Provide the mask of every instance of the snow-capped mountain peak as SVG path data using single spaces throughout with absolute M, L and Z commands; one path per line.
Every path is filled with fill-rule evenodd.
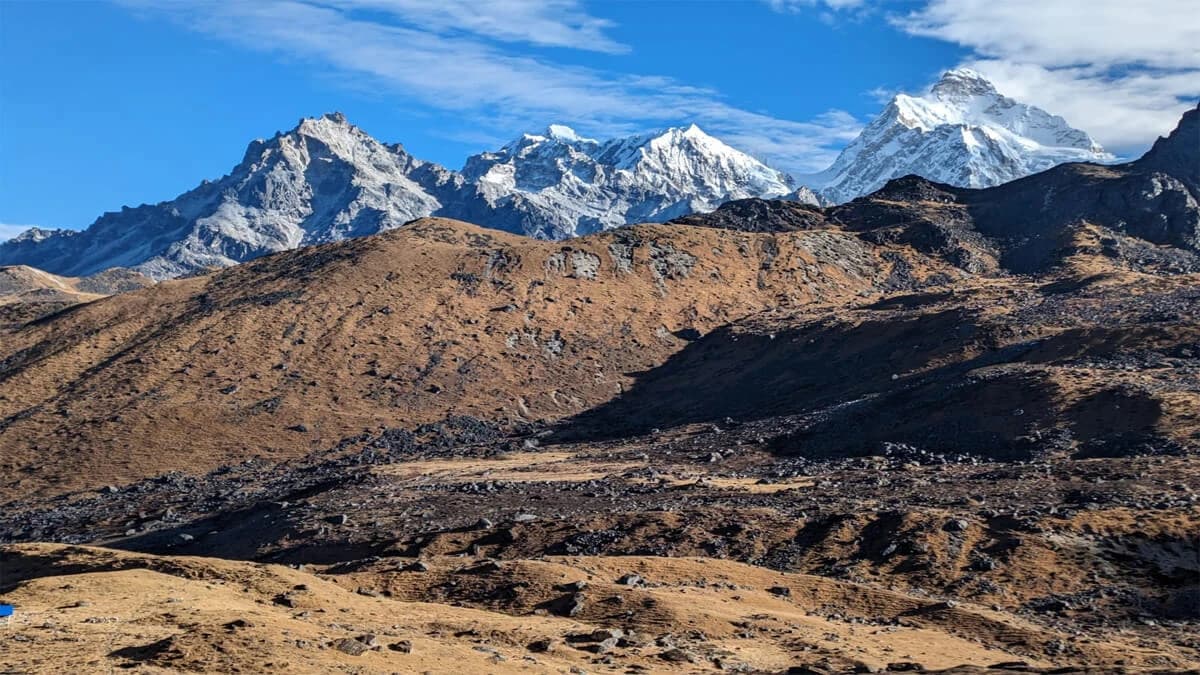
M 358 129 L 349 122 L 343 113 L 335 111 L 316 117 L 301 118 L 294 132 L 318 135 L 333 133 L 342 133 Z
M 462 176 L 476 185 L 476 193 L 502 228 L 540 237 L 562 238 L 636 222 L 665 220 L 693 212 L 714 209 L 725 201 L 752 196 L 775 198 L 793 191 L 793 180 L 702 131 L 698 126 L 674 127 L 658 132 L 598 141 L 581 136 L 564 125 L 551 125 L 543 134 L 525 134 L 495 152 L 485 152 L 467 159 Z
M 687 127 L 669 127 L 645 143 L 651 149 L 657 150 L 684 145 L 689 145 L 708 154 L 745 156 L 745 155 L 706 133 L 697 125 L 693 123 Z
M 276 251 L 390 229 L 439 209 L 438 189 L 450 180 L 443 169 L 428 166 L 407 154 L 401 147 L 384 145 L 350 123 L 339 112 L 300 120 L 295 129 L 249 143 L 242 161 L 226 177 L 206 182 L 170 201 L 104 214 L 84 232 L 60 232 L 16 242 L 0 249 L 0 260 L 21 260 L 56 273 L 83 276 L 114 266 L 131 267 L 156 278 L 167 278 L 211 267 L 221 267 Z
M 940 101 L 957 101 L 978 96 L 999 96 L 995 86 L 980 73 L 968 68 L 957 68 L 946 71 L 939 80 L 931 87 L 930 92 L 931 97 Z
M 986 187 L 1011 180 L 1069 161 L 1114 161 L 1087 133 L 1070 126 L 1063 118 L 1005 96 L 979 72 L 963 68 L 948 71 L 922 96 L 898 94 L 841 154 L 830 168 L 812 179 L 824 198 L 839 203 L 876 190 L 890 179 L 914 173 L 936 181 L 967 187 Z
M 692 126 L 601 142 L 580 135 L 567 125 L 551 124 L 543 132 L 524 134 L 499 149 L 470 157 L 460 173 L 417 159 L 400 146 L 381 143 L 337 113 L 301 119 L 293 129 L 250 142 L 241 162 L 225 177 L 203 183 L 172 200 L 105 214 L 84 231 L 31 231 L 0 247 L 0 264 L 25 263 L 60 274 L 82 276 L 115 266 L 131 267 L 159 279 L 227 265 L 298 246 L 365 235 L 396 227 L 414 218 L 437 214 L 541 238 L 561 238 L 636 222 L 665 220 L 697 211 L 710 210 L 733 198 L 783 196 L 794 189 L 790 179 Z
M 258 145 L 251 143 L 251 149 L 268 148 L 285 151 L 316 153 L 318 157 L 325 155 L 356 163 L 361 159 L 404 154 L 403 146 L 383 144 L 358 127 L 350 123 L 342 113 L 335 112 L 316 117 L 301 119 L 295 128 L 288 132 L 278 133 L 271 139 L 257 141 Z
M 545 137 L 568 143 L 576 143 L 580 142 L 589 144 L 598 142 L 593 139 L 581 137 L 574 129 L 568 126 L 560 124 L 550 124 L 544 133 Z
M 1113 159 L 1086 134 L 1054 115 L 1004 96 L 979 73 L 961 69 L 948 72 L 924 96 L 897 95 L 827 171 L 808 184 L 819 194 L 693 125 L 601 141 L 584 137 L 565 124 L 551 124 L 539 133 L 526 133 L 496 150 L 469 157 L 459 173 L 413 157 L 401 145 L 381 143 L 338 113 L 303 119 L 292 129 L 250 143 L 240 163 L 226 176 L 202 184 L 172 200 L 103 214 L 85 232 L 32 230 L 0 246 L 0 264 L 29 264 L 60 275 L 85 276 L 113 266 L 130 267 L 160 279 L 231 264 L 288 248 L 375 233 L 423 216 L 439 215 L 540 238 L 559 239 L 633 223 L 660 221 L 714 209 L 726 201 L 750 197 L 790 199 L 812 203 L 847 200 L 881 187 L 888 179 L 912 173 L 950 184 L 978 187 L 1007 181 L 1068 161 Z
M 778 196 L 791 192 L 795 182 L 787 175 L 768 167 L 752 157 L 708 134 L 694 123 L 685 128 L 672 127 L 651 138 L 636 148 L 637 152 L 622 152 L 617 167 L 634 172 L 647 172 L 692 181 L 699 180 L 703 185 L 713 187 L 718 191 L 744 189 L 770 196 Z

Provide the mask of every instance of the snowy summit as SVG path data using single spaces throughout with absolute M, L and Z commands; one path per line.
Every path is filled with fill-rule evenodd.
M 749 197 L 780 197 L 794 190 L 792 179 L 711 136 L 695 125 L 601 142 L 581 137 L 567 126 L 551 125 L 544 135 L 526 134 L 496 151 L 470 157 L 461 172 L 491 213 L 487 225 L 542 238 L 565 238 L 636 222 L 663 221 L 691 213 L 712 210 L 726 201 Z
M 1013 180 L 1069 161 L 1111 162 L 1115 159 L 1085 132 L 1070 126 L 1063 118 L 1000 94 L 991 82 L 973 70 L 963 68 L 947 71 L 925 96 L 897 95 L 854 141 L 844 149 L 831 167 L 808 181 L 827 201 L 843 202 L 874 191 L 890 179 L 911 174 L 962 187 L 987 187 Z
M 559 239 L 638 222 L 659 221 L 714 208 L 734 198 L 783 196 L 795 189 L 790 178 L 693 127 L 600 142 L 582 137 L 567 125 L 553 124 L 540 134 L 525 134 L 496 151 L 472 156 L 459 173 L 413 157 L 402 146 L 381 143 L 335 112 L 318 118 L 304 118 L 290 131 L 250 143 L 242 161 L 226 176 L 202 184 L 170 201 L 104 214 L 86 230 L 30 231 L 0 247 L 0 264 L 28 264 L 59 274 L 82 276 L 116 266 L 132 268 L 162 280 L 306 245 L 362 236 L 394 228 L 416 218 L 432 215 L 450 217 L 539 238 Z

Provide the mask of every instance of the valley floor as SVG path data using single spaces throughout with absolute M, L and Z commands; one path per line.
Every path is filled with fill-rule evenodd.
M 0 667 L 12 672 L 107 672 L 115 668 L 139 672 L 786 672 L 878 672 L 923 669 L 956 672 L 1182 672 L 1200 667 L 1197 627 L 1200 460 L 1192 457 L 1148 457 L 996 463 L 911 452 L 819 462 L 779 458 L 754 444 L 775 422 L 685 427 L 625 441 L 519 445 L 454 426 L 402 449 L 331 452 L 280 465 L 252 462 L 199 478 L 169 475 L 125 487 L 34 503 L 4 515 L 3 531 L 69 543 L 4 545 L 2 597 L 19 608 L 14 621 L 0 635 Z

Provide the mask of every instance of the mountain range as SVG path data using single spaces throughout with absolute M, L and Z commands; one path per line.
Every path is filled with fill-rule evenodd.
M 841 383 L 841 373 L 862 371 L 855 349 L 842 354 L 830 336 L 830 359 L 849 359 L 823 380 L 794 391 L 768 366 L 756 380 L 750 367 L 713 368 L 728 359 L 668 361 L 707 344 L 741 354 L 753 349 L 718 331 L 766 311 L 812 313 L 817 319 L 883 295 L 942 292 L 1033 277 L 1055 284 L 1059 275 L 1120 279 L 1127 289 L 1165 285 L 1186 291 L 1200 274 L 1200 178 L 1196 161 L 1200 110 L 1193 110 L 1140 160 L 1122 165 L 1068 164 L 991 189 L 957 188 L 912 176 L 896 179 L 871 195 L 833 208 L 752 198 L 727 203 L 711 213 L 604 231 L 561 242 L 532 239 L 443 218 L 425 218 L 377 235 L 299 248 L 220 271 L 113 296 L 0 334 L 0 446 L 13 449 L 0 468 L 45 463 L 49 452 L 72 466 L 63 479 L 94 475 L 100 465 L 122 456 L 121 473 L 154 461 L 168 471 L 241 457 L 247 425 L 254 427 L 254 445 L 282 453 L 296 451 L 294 426 L 327 445 L 393 418 L 420 425 L 456 415 L 519 420 L 555 419 L 589 410 L 599 430 L 658 425 L 658 418 L 699 422 L 759 414 L 779 406 L 832 404 L 832 387 L 859 387 L 845 401 L 891 382 Z M 931 350 L 953 337 L 964 318 L 947 315 L 906 337 Z M 881 440 L 962 448 L 966 442 L 905 435 L 900 428 L 863 423 L 855 434 L 891 434 Z M 883 339 L 880 377 L 929 364 Z M 1156 311 L 1192 324 L 1190 294 L 1184 306 L 1169 298 Z M 1045 322 L 1070 324 L 1089 316 L 1061 307 Z M 994 340 L 1032 340 L 1043 328 L 1027 327 Z M 980 452 L 1001 452 L 1011 440 L 980 439 Z M 912 424 L 930 424 L 902 398 L 895 409 L 911 413 Z M 781 373 L 799 356 L 789 351 L 776 364 Z M 828 436 L 832 444 L 855 436 L 845 431 Z M 152 456 L 124 452 L 125 448 L 154 449 Z M 961 413 L 978 414 L 984 398 Z M 1190 327 L 1180 341 L 1200 340 Z M 996 347 L 980 336 L 982 351 Z
M 61 275 L 86 276 L 113 267 L 127 267 L 157 279 L 183 276 L 298 247 L 387 231 L 421 216 L 442 216 L 542 239 L 563 239 L 639 222 L 661 222 L 694 213 L 708 212 L 728 201 L 751 197 L 787 199 L 815 204 L 843 202 L 876 189 L 890 178 L 913 173 L 956 186 L 991 186 L 1066 161 L 1113 159 L 1087 135 L 1051 114 L 1000 95 L 989 82 L 969 70 L 947 72 L 925 98 L 898 95 L 825 172 L 810 177 L 804 185 L 694 126 L 602 141 L 582 137 L 569 127 L 554 124 L 539 134 L 525 134 L 495 151 L 471 156 L 459 172 L 413 157 L 401 145 L 381 143 L 337 113 L 301 120 L 294 129 L 250 144 L 241 162 L 225 177 L 204 183 L 172 200 L 104 214 L 84 231 L 31 229 L 0 246 L 0 265 L 25 264 Z
M 446 218 L 419 218 L 383 233 L 308 246 L 32 316 L 0 317 L 0 600 L 16 617 L 1 635 L 0 669 L 16 672 L 583 672 L 935 673 L 1199 672 L 1200 554 L 1200 108 L 1138 160 L 1123 164 L 1068 163 L 988 189 L 957 187 L 911 175 L 893 179 L 871 194 L 834 207 L 755 197 L 726 202 L 713 211 L 549 242 Z M 70 280 L 12 268 L 0 277 L 0 293 L 72 302 L 70 290 L 99 293 L 143 283 L 131 273 Z M 313 185 L 335 191 L 340 164 L 315 143 L 252 152 L 280 181 L 305 151 Z M 340 236 L 369 225 L 388 187 L 356 190 Z M 465 177 L 414 164 L 405 174 L 415 184 L 452 186 Z M 221 207 L 239 216 L 237 194 L 213 190 Z M 268 191 L 276 209 L 298 195 Z

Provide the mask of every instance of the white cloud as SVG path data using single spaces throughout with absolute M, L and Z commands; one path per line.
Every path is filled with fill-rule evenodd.
M 1159 0 L 1151 4 L 1114 0 L 932 0 L 920 9 L 892 20 L 894 24 L 910 34 L 940 39 L 966 47 L 975 53 L 965 63 L 991 78 L 1003 93 L 1061 115 L 1111 149 L 1126 154 L 1136 154 L 1174 126 L 1182 112 L 1200 98 L 1200 25 L 1194 0 Z
M 801 11 L 816 8 L 827 8 L 833 10 L 855 9 L 862 7 L 866 4 L 865 0 L 765 0 L 766 4 L 775 11 L 783 13 L 797 13 Z
M 1087 65 L 1107 67 L 1134 64 L 1163 68 L 1195 68 L 1200 66 L 1200 27 L 1195 0 L 1157 0 L 1151 3 L 1119 0 L 932 0 L 924 7 L 896 21 L 911 34 L 930 36 L 964 45 L 987 57 L 1024 61 L 1049 67 Z
M 812 121 L 798 122 L 737 108 L 723 101 L 717 91 L 690 86 L 669 78 L 616 73 L 556 63 L 507 50 L 494 39 L 479 37 L 487 21 L 475 22 L 467 32 L 442 26 L 457 9 L 434 9 L 418 14 L 416 0 L 336 0 L 334 5 L 292 0 L 261 0 L 257 2 L 133 4 L 148 13 L 164 13 L 188 27 L 253 50 L 266 51 L 332 68 L 353 85 L 400 94 L 436 109 L 453 112 L 457 121 L 475 124 L 481 134 L 506 133 L 510 135 L 557 121 L 567 122 L 587 134 L 600 137 L 646 130 L 650 127 L 694 121 L 734 145 L 788 171 L 805 172 L 826 168 L 840 146 L 855 135 L 861 124 L 845 112 L 832 111 Z M 581 16 L 575 2 L 551 2 L 571 17 L 562 26 L 586 26 L 596 36 L 604 23 Z M 510 39 L 530 41 L 512 28 L 505 33 Z
M 805 14 L 809 16 L 815 16 L 821 23 L 831 26 L 837 25 L 843 20 L 861 20 L 873 13 L 872 5 L 865 0 L 763 0 L 768 7 L 776 12 L 784 14 Z
M 900 89 L 880 86 L 872 88 L 863 94 L 877 103 L 884 105 L 891 101 L 897 94 L 902 93 Z
M 0 223 L 0 243 L 6 242 L 32 227 L 35 227 L 32 225 L 24 225 Z
M 1179 97 L 1200 94 L 1200 71 L 1156 73 L 1144 72 L 1112 77 L 1085 67 L 1050 69 L 1038 65 L 987 59 L 971 61 L 967 64 L 984 74 L 1006 95 L 1036 105 L 1063 117 L 1072 125 L 1087 131 L 1104 146 L 1132 158 L 1146 149 L 1157 136 L 1165 135 L 1174 128 L 1185 110 L 1196 105 L 1195 101 L 1180 102 Z
M 485 2 L 462 0 L 334 0 L 334 4 L 343 9 L 384 12 L 420 28 L 441 33 L 450 32 L 466 32 L 498 41 L 521 42 L 542 46 L 562 47 L 611 53 L 626 53 L 629 47 L 613 40 L 603 33 L 613 22 L 589 15 L 576 0 L 489 0 Z

